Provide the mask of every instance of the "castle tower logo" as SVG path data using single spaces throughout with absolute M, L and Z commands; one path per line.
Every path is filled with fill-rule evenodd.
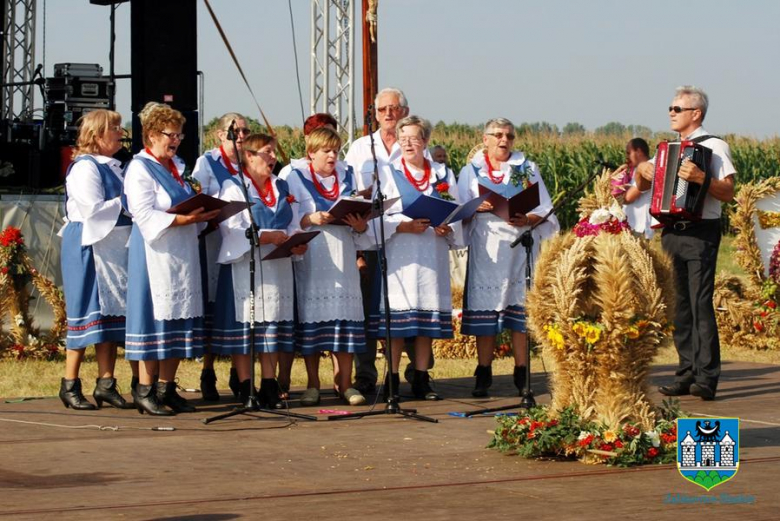
M 684 478 L 708 490 L 729 480 L 736 474 L 739 468 L 739 418 L 682 418 L 677 420 L 677 462 L 678 470 Z

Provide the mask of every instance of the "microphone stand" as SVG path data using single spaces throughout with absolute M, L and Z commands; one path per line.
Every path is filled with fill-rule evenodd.
M 255 340 L 256 336 L 255 317 L 255 272 L 256 254 L 259 249 L 259 228 L 250 209 L 252 203 L 248 190 L 242 164 L 241 155 L 236 146 L 236 133 L 234 129 L 235 121 L 234 119 L 228 130 L 228 137 L 232 142 L 237 157 L 239 181 L 246 204 L 250 221 L 250 225 L 246 232 L 246 236 L 250 244 L 249 273 L 249 343 L 250 365 L 250 392 L 246 403 L 237 407 L 231 411 L 201 420 L 206 424 L 239 415 L 259 412 L 301 419 L 316 421 L 317 417 L 293 413 L 286 411 L 262 408 L 255 387 Z M 259 419 L 271 419 L 253 416 Z
M 533 248 L 534 244 L 533 231 L 542 224 L 546 222 L 560 208 L 571 201 L 600 174 L 601 170 L 595 169 L 585 181 L 563 197 L 538 221 L 532 225 L 510 244 L 510 248 L 515 248 L 519 244 L 524 247 L 526 255 L 525 281 L 526 285 L 526 298 L 532 288 L 533 262 Z M 524 388 L 521 392 L 521 400 L 519 404 L 515 404 L 469 411 L 461 415 L 465 417 L 496 412 L 518 408 L 527 410 L 535 406 L 536 402 L 531 387 L 531 349 L 533 345 L 532 334 L 527 330 L 526 337 L 527 347 L 525 361 L 525 383 Z M 597 166 L 608 167 L 603 161 L 596 161 Z
M 382 192 L 375 147 L 373 132 L 373 105 L 369 105 L 365 120 L 369 132 L 374 169 L 374 180 L 376 187 L 373 203 L 374 210 L 378 215 L 380 233 L 379 256 L 384 308 L 385 338 L 386 357 L 389 361 L 387 367 L 386 381 L 388 398 L 384 410 L 372 410 L 341 415 L 328 416 L 327 420 L 334 421 L 382 415 L 396 415 L 417 420 L 438 423 L 437 419 L 419 414 L 416 409 L 405 409 L 400 407 L 396 395 L 392 375 L 392 367 L 393 355 L 390 333 L 390 312 L 385 234 L 384 229 L 384 202 L 386 198 Z

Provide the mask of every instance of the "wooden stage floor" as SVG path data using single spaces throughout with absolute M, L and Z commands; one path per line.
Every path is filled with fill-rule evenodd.
M 447 399 L 436 403 L 403 402 L 439 420 L 438 425 L 385 416 L 340 422 L 324 421 L 319 409 L 348 409 L 326 394 L 321 406 L 293 411 L 319 415 L 321 421 L 289 423 L 285 418 L 259 420 L 245 416 L 205 426 L 200 420 L 230 408 L 226 402 L 201 408 L 198 413 L 163 420 L 108 408 L 98 412 L 80 413 L 64 409 L 57 398 L 0 404 L 0 419 L 51 424 L 39 425 L 0 421 L 0 518 L 27 519 L 189 519 L 220 520 L 243 519 L 456 519 L 672 519 L 699 518 L 780 519 L 780 367 L 745 363 L 725 363 L 718 400 L 709 403 L 689 396 L 681 400 L 684 411 L 741 418 L 741 468 L 733 480 L 708 492 L 683 480 L 674 465 L 621 469 L 570 462 L 530 461 L 485 450 L 494 421 L 493 417 L 456 418 L 448 412 L 512 403 L 511 375 L 496 377 L 491 400 L 471 399 L 472 378 L 437 382 L 438 389 Z M 697 498 L 701 496 L 753 499 L 751 504 L 668 504 L 669 494 Z M 535 374 L 534 386 L 539 403 L 549 402 L 542 374 Z M 653 388 L 672 374 L 672 367 L 655 367 L 652 373 Z M 119 426 L 119 430 L 55 427 L 88 425 Z M 176 428 L 171 432 L 150 431 L 155 426 Z M 411 392 L 404 382 L 401 394 Z

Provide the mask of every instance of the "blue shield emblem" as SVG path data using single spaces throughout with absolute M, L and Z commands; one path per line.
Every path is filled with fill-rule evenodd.
M 739 418 L 682 418 L 677 420 L 677 462 L 678 470 L 684 478 L 708 490 L 729 480 L 736 474 L 739 468 Z

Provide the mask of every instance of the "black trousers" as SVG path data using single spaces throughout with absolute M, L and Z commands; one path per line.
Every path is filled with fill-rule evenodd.
M 670 227 L 665 228 L 662 235 L 662 247 L 673 258 L 676 286 L 676 301 L 674 341 L 680 359 L 675 382 L 703 384 L 715 392 L 721 370 L 720 347 L 713 298 L 717 256 L 721 238 L 720 219 L 709 219 L 689 225 L 685 230 L 676 230 Z

